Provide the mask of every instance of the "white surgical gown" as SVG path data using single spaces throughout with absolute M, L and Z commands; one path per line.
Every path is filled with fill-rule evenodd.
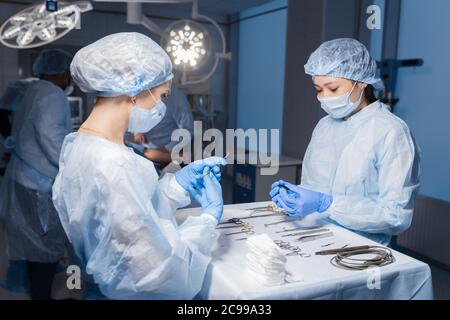
M 136 154 L 130 149 L 96 136 L 82 133 L 75 133 L 66 137 L 60 160 L 60 170 L 53 186 L 53 200 L 68 238 L 85 269 L 105 296 L 112 299 L 192 299 L 201 288 L 207 267 L 211 259 L 209 250 L 218 238 L 215 218 L 206 214 L 195 217 L 190 217 L 178 227 L 174 218 L 175 209 L 189 204 L 190 200 L 188 193 L 177 183 L 173 175 L 167 174 L 159 181 L 153 163 Z
M 333 203 L 326 212 L 333 221 L 385 245 L 389 243 L 392 235 L 397 235 L 408 228 L 411 224 L 415 199 L 419 186 L 419 170 L 420 152 L 414 141 L 406 124 L 400 119 L 388 111 L 388 107 L 377 101 L 346 120 L 336 120 L 328 116 L 322 119 L 315 128 L 304 158 L 301 185 L 309 189 L 333 195 Z

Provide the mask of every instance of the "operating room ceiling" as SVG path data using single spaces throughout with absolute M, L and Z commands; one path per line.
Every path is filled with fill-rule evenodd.
M 199 0 L 199 9 L 201 13 L 216 16 L 222 16 L 234 14 L 246 9 L 250 8 L 270 2 L 271 0 Z M 169 4 L 151 4 L 147 3 L 143 5 L 144 13 L 148 15 L 155 15 L 171 17 L 176 17 L 183 16 L 190 12 L 191 8 L 191 3 Z M 126 12 L 126 3 L 108 2 L 100 2 L 92 1 L 95 10 L 105 11 Z M 17 0 L 8 0 L 6 1 L 0 0 L 0 3 L 15 3 L 27 5 L 36 4 L 37 1 Z

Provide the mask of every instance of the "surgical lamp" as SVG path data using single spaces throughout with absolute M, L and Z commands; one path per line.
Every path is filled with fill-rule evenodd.
M 212 76 L 218 67 L 220 60 L 231 60 L 231 52 L 226 52 L 226 41 L 224 33 L 216 21 L 204 15 L 199 14 L 198 9 L 198 0 L 147 0 L 141 2 L 150 3 L 175 3 L 192 2 L 191 20 L 178 20 L 171 24 L 164 30 L 142 13 L 142 3 L 132 2 L 127 2 L 127 22 L 131 24 L 140 24 L 161 37 L 161 46 L 165 49 L 172 60 L 175 70 L 181 73 L 181 85 L 190 85 L 204 82 Z M 206 21 L 216 29 L 221 39 L 221 47 L 220 52 L 212 53 L 212 43 L 210 34 L 203 25 L 197 22 L 199 20 Z M 210 71 L 194 80 L 191 74 L 206 65 L 211 56 L 215 58 Z
M 80 26 L 80 17 L 82 13 L 92 10 L 92 5 L 87 1 L 82 1 L 69 3 L 61 2 L 57 4 L 56 1 L 51 1 L 51 4 L 43 3 L 28 7 L 6 20 L 0 28 L 0 42 L 5 46 L 16 49 L 27 49 L 42 46 L 52 42 L 62 37 L 76 27 Z M 49 12 L 48 8 L 57 10 Z

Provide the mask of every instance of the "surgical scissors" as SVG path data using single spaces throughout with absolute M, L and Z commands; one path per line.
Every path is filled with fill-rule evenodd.
M 299 251 L 293 251 L 285 255 L 288 256 L 293 256 L 297 255 L 303 258 L 307 258 L 311 257 L 311 254 L 310 253 L 302 252 L 301 250 Z
M 245 222 L 238 218 L 234 218 L 230 219 L 226 222 L 221 223 L 218 225 L 229 224 L 235 224 L 235 226 L 230 226 L 218 227 L 215 229 L 224 229 L 240 227 L 250 227 L 250 224 L 247 222 Z
M 218 225 L 229 224 L 233 224 L 240 225 L 244 223 L 241 219 L 242 218 L 232 218 L 230 219 L 226 222 L 222 222 Z
M 247 222 L 239 221 L 236 225 L 226 226 L 218 227 L 215 229 L 227 229 L 240 228 L 242 232 L 243 231 L 251 231 L 253 230 L 253 226 Z
M 283 217 L 287 215 L 283 213 L 272 213 L 274 214 L 269 214 L 255 215 L 251 215 L 246 217 L 240 218 L 243 219 L 258 218 L 263 217 L 267 217 L 276 216 Z
M 311 254 L 309 253 L 302 252 L 302 250 L 301 248 L 297 246 L 293 246 L 288 242 L 287 242 L 280 240 L 275 240 L 274 243 L 279 247 L 282 249 L 290 251 L 290 252 L 285 255 L 288 256 L 298 256 L 302 257 L 307 258 L 311 257 Z

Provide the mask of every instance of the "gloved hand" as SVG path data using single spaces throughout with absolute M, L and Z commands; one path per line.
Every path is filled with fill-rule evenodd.
M 221 177 L 221 167 L 227 164 L 226 159 L 219 157 L 212 157 L 205 159 L 196 161 L 192 163 L 175 173 L 176 180 L 185 190 L 189 191 L 193 187 L 198 190 L 202 189 L 204 187 L 203 184 L 204 169 L 207 168 L 212 171 L 215 177 L 220 181 Z
M 209 214 L 216 218 L 217 221 L 220 222 L 223 212 L 223 204 L 222 189 L 220 184 L 213 172 L 209 168 L 205 167 L 203 172 L 204 178 L 204 187 L 199 190 L 199 192 L 191 188 L 189 191 L 196 200 L 201 204 L 203 213 Z
M 273 183 L 270 195 L 272 200 L 277 206 L 288 212 L 289 216 L 298 216 L 303 217 L 315 212 L 322 212 L 328 209 L 333 200 L 332 196 L 317 192 L 280 180 L 280 181 Z

